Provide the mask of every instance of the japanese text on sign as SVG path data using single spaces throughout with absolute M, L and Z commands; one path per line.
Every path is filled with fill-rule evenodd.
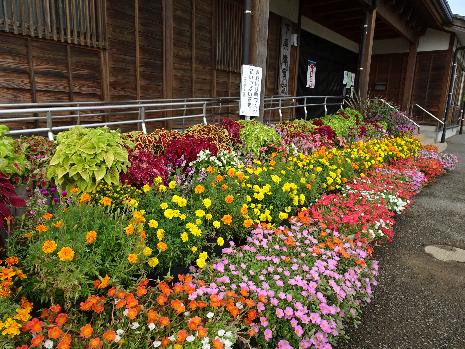
M 262 72 L 262 68 L 249 65 L 243 65 L 241 73 L 241 83 L 240 106 L 240 114 L 248 117 L 255 116 L 259 116 L 260 98 L 261 92 Z
M 290 62 L 291 42 L 291 24 L 289 21 L 285 21 L 282 23 L 281 34 L 281 51 L 280 60 L 279 83 L 279 95 L 288 95 L 289 71 Z

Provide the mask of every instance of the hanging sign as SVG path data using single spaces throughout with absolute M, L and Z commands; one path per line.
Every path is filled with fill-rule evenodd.
M 345 91 L 344 95 L 348 95 L 349 94 L 351 97 L 353 94 L 353 88 L 355 84 L 355 73 L 350 72 L 348 71 L 344 71 L 344 76 L 343 80 L 344 90 Z
M 308 59 L 307 76 L 307 82 L 306 87 L 309 88 L 315 88 L 316 82 L 316 62 L 309 60 Z
M 262 68 L 249 65 L 243 65 L 241 69 L 240 104 L 240 115 L 243 115 L 249 118 L 249 117 L 254 116 L 254 117 L 259 116 L 260 98 L 261 93 L 262 77 Z
M 281 28 L 281 46 L 280 59 L 279 82 L 279 95 L 288 95 L 289 93 L 288 83 L 289 83 L 290 58 L 291 46 L 292 29 L 291 22 L 287 20 L 283 20 Z

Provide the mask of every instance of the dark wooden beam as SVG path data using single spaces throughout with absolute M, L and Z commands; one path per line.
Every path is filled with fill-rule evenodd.
M 262 86 L 261 91 L 260 114 L 257 120 L 263 121 L 264 109 L 264 99 L 266 84 L 266 70 L 268 33 L 269 9 L 270 0 L 254 0 L 253 3 L 252 32 L 251 49 L 251 61 L 254 65 L 262 68 Z
M 414 29 L 410 25 L 403 16 L 398 13 L 392 7 L 387 0 L 379 0 L 377 4 L 377 11 L 378 15 L 382 18 L 388 23 L 398 32 L 408 40 L 413 43 L 417 41 L 418 35 Z
M 163 0 L 163 98 L 168 99 L 173 99 L 173 51 L 174 29 L 173 31 L 174 23 L 174 5 L 172 0 Z M 173 127 L 173 122 L 168 121 L 165 125 L 169 129 Z M 171 116 L 168 112 L 166 116 Z
M 140 99 L 141 98 L 141 94 L 140 71 L 140 47 L 139 24 L 139 0 L 135 0 L 134 3 L 134 28 L 135 50 L 135 62 L 136 84 L 136 99 Z
M 373 44 L 374 38 L 376 18 L 377 16 L 377 9 L 368 10 L 366 16 L 366 22 L 364 28 L 365 32 L 363 36 L 364 38 L 362 45 L 359 73 L 359 82 L 358 86 L 359 94 L 361 98 L 367 98 L 368 96 L 369 81 L 371 64 Z
M 414 42 L 416 43 L 411 43 L 410 46 L 407 64 L 402 101 L 402 110 L 410 112 L 413 90 L 414 81 L 416 65 L 417 57 L 418 41 Z

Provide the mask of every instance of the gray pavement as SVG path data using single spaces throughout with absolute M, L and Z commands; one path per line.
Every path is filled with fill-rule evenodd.
M 373 302 L 364 309 L 362 321 L 357 329 L 349 329 L 348 334 L 351 339 L 338 345 L 338 349 L 465 349 L 465 263 L 439 261 L 425 251 L 425 247 L 431 245 L 445 245 L 465 249 L 465 135 L 448 139 L 448 147 L 446 151 L 458 155 L 461 162 L 456 170 L 440 178 L 434 183 L 430 185 L 414 198 L 414 204 L 402 215 L 397 217 L 394 242 L 390 245 L 377 248 L 375 258 L 380 261 L 379 285 L 375 288 Z

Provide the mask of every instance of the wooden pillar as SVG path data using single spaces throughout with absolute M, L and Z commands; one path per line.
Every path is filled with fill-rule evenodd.
M 136 98 L 137 100 L 141 99 L 140 68 L 140 48 L 139 25 L 139 0 L 135 0 L 134 3 L 134 28 L 135 50 L 135 62 L 136 84 Z
M 258 66 L 262 68 L 262 82 L 261 95 L 260 110 L 258 120 L 263 122 L 264 110 L 264 97 L 266 90 L 266 70 L 268 33 L 269 11 L 269 6 L 270 0 L 253 0 L 253 7 L 251 45 L 251 61 L 253 65 Z
M 174 34 L 173 30 L 174 22 L 174 9 L 173 0 L 163 0 L 163 99 L 173 99 L 173 44 Z M 169 121 L 164 124 L 170 130 L 174 125 L 172 121 Z M 170 116 L 172 114 L 168 112 L 166 116 Z
M 372 54 L 374 36 L 376 19 L 376 9 L 369 9 L 366 15 L 366 20 L 364 28 L 365 32 L 363 36 L 364 40 L 362 43 L 362 48 L 360 54 L 361 56 L 359 72 L 359 84 L 358 88 L 360 97 L 363 98 L 368 98 L 368 93 L 370 70 Z
M 402 100 L 402 104 L 401 106 L 404 111 L 410 112 L 410 110 L 412 99 L 416 65 L 417 57 L 418 40 L 415 42 L 410 43 L 410 46 L 408 58 L 406 73 L 404 84 L 404 88 Z

